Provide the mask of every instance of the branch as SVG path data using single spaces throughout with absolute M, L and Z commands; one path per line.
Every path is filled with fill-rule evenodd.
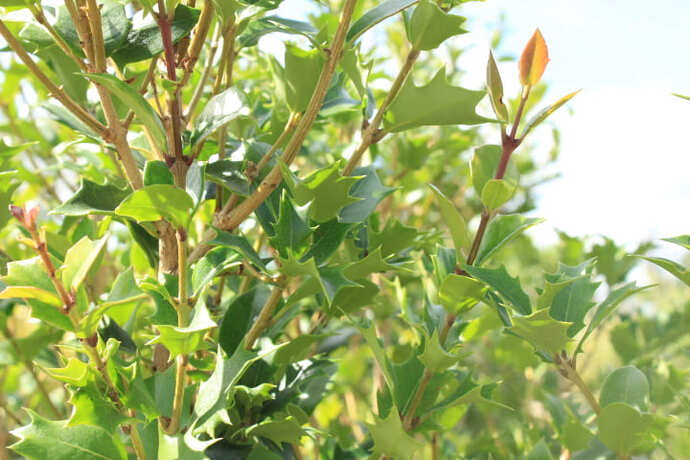
M 275 286 L 272 291 L 255 322 L 246 336 L 245 347 L 248 351 L 252 349 L 256 340 L 266 328 L 270 322 L 270 320 L 273 315 L 278 304 L 282 297 L 283 292 L 283 288 L 279 286 Z
M 87 111 L 65 93 L 63 89 L 55 85 L 51 79 L 45 74 L 31 58 L 18 41 L 11 33 L 2 20 L 0 20 L 0 33 L 6 41 L 8 45 L 13 51 L 27 67 L 48 90 L 51 95 L 64 105 L 65 107 L 90 128 L 94 130 L 97 134 L 102 135 L 106 132 L 107 128 Z
M 561 375 L 575 384 L 583 395 L 592 409 L 598 416 L 601 411 L 600 405 L 577 371 L 574 359 L 570 361 L 564 351 L 562 355 L 554 354 L 553 358 Z

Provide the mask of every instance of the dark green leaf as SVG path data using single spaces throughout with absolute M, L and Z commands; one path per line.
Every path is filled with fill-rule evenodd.
M 296 211 L 289 197 L 284 195 L 280 202 L 280 211 L 277 221 L 274 225 L 274 230 L 275 234 L 270 238 L 271 245 L 279 251 L 282 256 L 287 256 L 286 249 L 289 249 L 298 254 L 307 246 L 307 241 L 312 232 L 312 230 Z
M 257 20 L 250 21 L 246 29 L 239 36 L 238 41 L 241 47 L 249 47 L 257 45 L 260 38 L 266 35 L 277 32 L 302 35 L 310 38 L 318 33 L 318 30 L 309 23 L 275 16 L 268 16 Z
M 115 215 L 114 211 L 123 200 L 128 196 L 130 192 L 119 188 L 114 185 L 107 183 L 101 185 L 82 178 L 80 187 L 75 194 L 64 203 L 50 212 L 53 214 L 60 214 L 68 216 L 84 216 L 93 214 L 110 215 Z
M 515 238 L 529 228 L 539 223 L 543 222 L 543 219 L 535 218 L 529 218 L 515 214 L 498 216 L 490 222 L 481 243 L 474 265 L 480 266 L 501 248 L 510 241 Z
M 463 17 L 446 13 L 435 3 L 429 0 L 421 0 L 415 9 L 409 22 L 408 29 L 408 38 L 413 48 L 417 50 L 431 50 L 436 48 L 444 41 L 449 38 L 467 32 L 460 26 L 467 20 Z
M 201 294 L 205 289 L 209 287 L 209 284 L 215 277 L 231 268 L 240 266 L 242 262 L 242 253 L 231 247 L 224 246 L 214 248 L 198 261 L 194 267 L 191 280 L 192 284 L 192 295 L 197 296 Z
M 250 244 L 245 237 L 238 235 L 234 235 L 228 232 L 216 228 L 215 230 L 216 236 L 208 244 L 231 248 L 253 264 L 262 270 L 266 270 L 266 266 L 259 255 Z
M 249 113 L 246 96 L 241 92 L 235 88 L 229 88 L 209 100 L 200 114 L 195 120 L 193 130 L 190 141 L 190 147 L 193 147 L 204 140 L 214 132 L 238 117 L 248 115 Z
M 377 205 L 387 196 L 395 190 L 395 188 L 384 186 L 376 173 L 376 169 L 372 166 L 355 168 L 352 175 L 356 177 L 362 177 L 362 179 L 355 183 L 350 190 L 350 195 L 355 198 L 360 198 L 361 200 L 346 206 L 340 211 L 338 221 L 346 223 L 357 223 L 364 222 L 374 211 Z
M 387 0 L 380 3 L 365 13 L 352 24 L 349 29 L 347 35 L 347 41 L 352 42 L 359 38 L 364 33 L 382 21 L 402 11 L 418 2 L 418 0 Z
M 110 56 L 126 39 L 132 25 L 126 15 L 124 5 L 115 0 L 101 0 L 101 18 L 103 38 L 105 47 L 106 56 Z M 59 6 L 57 14 L 57 22 L 54 27 L 57 33 L 78 53 L 82 55 L 79 37 L 72 21 L 70 14 L 64 6 Z
M 482 281 L 495 290 L 507 301 L 512 305 L 517 312 L 523 315 L 528 315 L 532 313 L 532 308 L 530 300 L 526 293 L 522 289 L 519 278 L 511 278 L 504 266 L 497 269 L 488 269 L 465 265 L 464 264 L 463 269 L 476 278 Z
M 163 51 L 163 44 L 159 26 L 154 21 L 143 25 L 134 29 L 129 33 L 126 43 L 115 52 L 112 57 L 119 66 L 123 66 L 129 63 L 136 62 L 149 59 L 159 54 Z M 174 19 L 171 26 L 173 44 L 177 42 L 189 34 L 196 24 L 200 14 L 199 10 L 188 7 L 179 3 L 175 10 Z

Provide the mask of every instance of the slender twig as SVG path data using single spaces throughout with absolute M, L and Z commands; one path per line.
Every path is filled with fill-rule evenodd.
M 574 361 L 569 360 L 564 351 L 563 355 L 554 354 L 553 357 L 556 364 L 561 374 L 576 385 L 587 401 L 591 408 L 598 416 L 601 411 L 600 405 L 581 377 L 576 368 Z
M 214 60 L 218 45 L 220 30 L 218 27 L 216 35 L 206 58 L 207 61 L 201 76 L 198 82 L 191 99 L 187 106 L 187 110 L 184 116 L 184 120 L 188 123 L 192 121 L 192 116 L 196 109 L 196 107 L 200 101 L 203 95 L 204 89 L 213 68 Z
M 31 72 L 48 90 L 53 97 L 54 97 L 78 118 L 99 135 L 103 135 L 106 131 L 106 127 L 101 123 L 92 115 L 66 94 L 64 90 L 56 85 L 37 65 L 6 26 L 4 22 L 0 19 L 0 33 L 12 50 L 27 67 Z
M 287 165 L 291 164 L 300 149 L 318 114 L 338 63 L 341 57 L 346 35 L 357 0 L 347 0 L 343 9 L 339 25 L 330 50 L 329 58 L 320 75 L 318 82 L 307 107 L 290 141 L 284 150 L 282 158 Z M 249 216 L 268 196 L 282 182 L 282 173 L 279 165 L 276 165 L 264 179 L 253 193 L 227 216 L 223 216 L 219 223 L 221 228 L 230 230 L 235 228 Z
M 177 311 L 178 321 L 178 327 L 186 327 L 189 320 L 188 291 L 187 286 L 187 276 L 186 237 L 184 230 L 178 229 L 176 233 L 177 237 L 178 259 L 178 301 L 175 307 Z M 186 382 L 187 355 L 181 354 L 176 357 L 176 366 L 175 389 L 173 400 L 173 411 L 172 416 L 168 424 L 164 428 L 165 432 L 170 435 L 176 434 L 179 430 Z
M 185 70 L 178 86 L 184 87 L 191 77 L 193 70 L 199 57 L 200 52 L 206 40 L 214 14 L 214 7 L 212 1 L 205 1 L 193 35 L 193 38 L 188 49 L 187 56 L 184 61 L 184 66 Z
M 260 160 L 256 167 L 257 173 L 260 174 L 263 169 L 271 160 L 276 152 L 287 140 L 298 124 L 301 114 L 294 112 L 292 112 L 289 117 L 285 127 L 283 131 L 265 155 Z
M 245 343 L 245 347 L 248 351 L 252 349 L 256 340 L 265 329 L 270 322 L 270 320 L 278 304 L 282 297 L 283 292 L 283 288 L 279 286 L 275 286 L 265 304 L 262 308 L 256 320 L 246 336 Z
M 57 33 L 46 17 L 42 6 L 39 1 L 34 4 L 29 3 L 29 7 L 33 14 L 35 19 L 47 30 L 60 49 L 76 63 L 83 73 L 87 71 L 87 67 L 83 60 L 76 55 L 64 39 L 64 38 Z
M 158 60 L 158 56 L 154 56 L 152 59 L 146 74 L 139 88 L 138 92 L 143 95 L 145 94 L 149 85 L 153 80 L 156 67 Z M 135 115 L 133 110 L 130 110 L 123 123 L 123 127 L 126 131 L 128 129 Z
M 343 171 L 343 175 L 351 175 L 355 168 L 359 163 L 363 155 L 373 143 L 378 142 L 381 138 L 381 134 L 379 128 L 386 110 L 395 98 L 408 76 L 413 66 L 420 54 L 420 50 L 412 49 L 408 54 L 404 64 L 400 70 L 381 106 L 370 123 L 366 127 L 363 132 L 360 144 L 352 155 Z

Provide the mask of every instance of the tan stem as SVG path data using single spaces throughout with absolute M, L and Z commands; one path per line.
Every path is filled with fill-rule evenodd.
M 246 336 L 245 347 L 248 351 L 252 349 L 256 340 L 266 328 L 270 322 L 270 320 L 273 315 L 278 304 L 282 297 L 283 291 L 282 287 L 275 286 L 272 291 L 255 322 Z
M 47 88 L 51 95 L 61 103 L 72 113 L 90 128 L 100 135 L 106 132 L 106 127 L 102 124 L 81 106 L 67 95 L 62 88 L 58 87 L 38 66 L 31 58 L 18 41 L 11 33 L 2 20 L 0 20 L 0 33 L 6 41 L 8 45 L 17 56 L 27 67 L 36 78 Z

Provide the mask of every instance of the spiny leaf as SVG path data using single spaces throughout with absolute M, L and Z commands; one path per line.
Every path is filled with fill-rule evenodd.
M 444 371 L 458 362 L 461 357 L 460 355 L 446 351 L 440 343 L 438 335 L 438 329 L 435 329 L 430 338 L 424 330 L 425 341 L 424 342 L 424 350 L 418 357 L 425 367 L 435 373 Z
M 482 299 L 486 290 L 485 286 L 480 282 L 470 277 L 453 274 L 449 274 L 443 281 L 439 290 L 439 298 L 445 310 L 450 314 L 456 315 L 470 310 Z
M 534 345 L 537 351 L 542 350 L 551 354 L 560 353 L 566 346 L 570 339 L 567 332 L 572 323 L 566 322 L 558 321 L 551 317 L 548 308 L 534 312 L 531 316 L 523 317 L 513 317 L 513 326 L 509 330 L 522 337 L 533 345 Z
M 421 0 L 415 9 L 409 22 L 408 31 L 408 37 L 413 49 L 420 50 L 431 50 L 436 48 L 444 41 L 448 38 L 457 35 L 462 34 L 467 32 L 461 26 L 467 20 L 463 17 L 446 13 L 435 3 L 429 0 Z
M 364 33 L 382 21 L 402 11 L 418 2 L 418 0 L 386 0 L 378 4 L 373 8 L 369 10 L 365 13 L 350 26 L 347 35 L 347 41 L 352 42 L 358 39 Z
M 318 49 L 308 51 L 303 50 L 296 46 L 288 44 L 285 48 L 285 79 L 287 104 L 293 112 L 301 113 L 307 108 L 318 82 L 319 76 L 324 63 L 324 58 Z
M 539 82 L 549 60 L 548 55 L 548 49 L 540 30 L 536 30 L 523 51 L 519 64 L 520 81 L 523 86 L 532 86 Z
M 146 344 L 162 343 L 170 352 L 171 358 L 181 355 L 187 355 L 196 351 L 204 348 L 204 344 L 203 337 L 208 330 L 217 326 L 215 322 L 211 319 L 207 308 L 203 298 L 200 298 L 195 307 L 192 319 L 188 327 L 179 327 L 167 325 L 157 325 L 160 335 L 151 340 Z
M 448 83 L 444 69 L 441 69 L 426 86 L 415 86 L 411 78 L 408 78 L 387 111 L 384 120 L 385 132 L 398 132 L 421 126 L 459 125 L 473 125 L 492 121 L 479 115 L 475 111 L 476 106 L 485 95 L 484 91 L 473 91 L 458 87 L 452 86 Z
M 375 454 L 388 456 L 395 460 L 410 460 L 416 452 L 422 448 L 423 444 L 409 435 L 403 427 L 397 408 L 393 407 L 389 412 L 388 416 L 384 418 L 376 416 L 373 424 L 366 424 L 373 438 L 374 442 L 373 450 Z
M 59 214 L 68 216 L 101 215 L 115 215 L 114 211 L 121 202 L 131 193 L 127 189 L 122 189 L 108 182 L 102 185 L 91 181 L 82 177 L 79 190 L 64 203 L 51 211 L 51 214 Z
M 494 289 L 513 306 L 516 311 L 523 315 L 528 315 L 532 313 L 532 309 L 530 300 L 526 293 L 523 291 L 518 277 L 512 279 L 503 265 L 497 269 L 489 269 L 466 265 L 462 268 L 475 278 L 482 281 Z
M 55 460 L 127 460 L 127 455 L 125 449 L 118 437 L 100 427 L 87 425 L 67 426 L 67 421 L 49 421 L 27 408 L 25 410 L 31 418 L 31 424 L 12 431 L 13 435 L 21 440 L 10 446 L 12 450 L 30 460 L 43 460 L 49 458 Z
M 474 265 L 480 266 L 507 243 L 531 227 L 539 223 L 543 222 L 543 219 L 535 218 L 527 218 L 520 215 L 514 214 L 499 216 L 491 221 L 483 238 Z

